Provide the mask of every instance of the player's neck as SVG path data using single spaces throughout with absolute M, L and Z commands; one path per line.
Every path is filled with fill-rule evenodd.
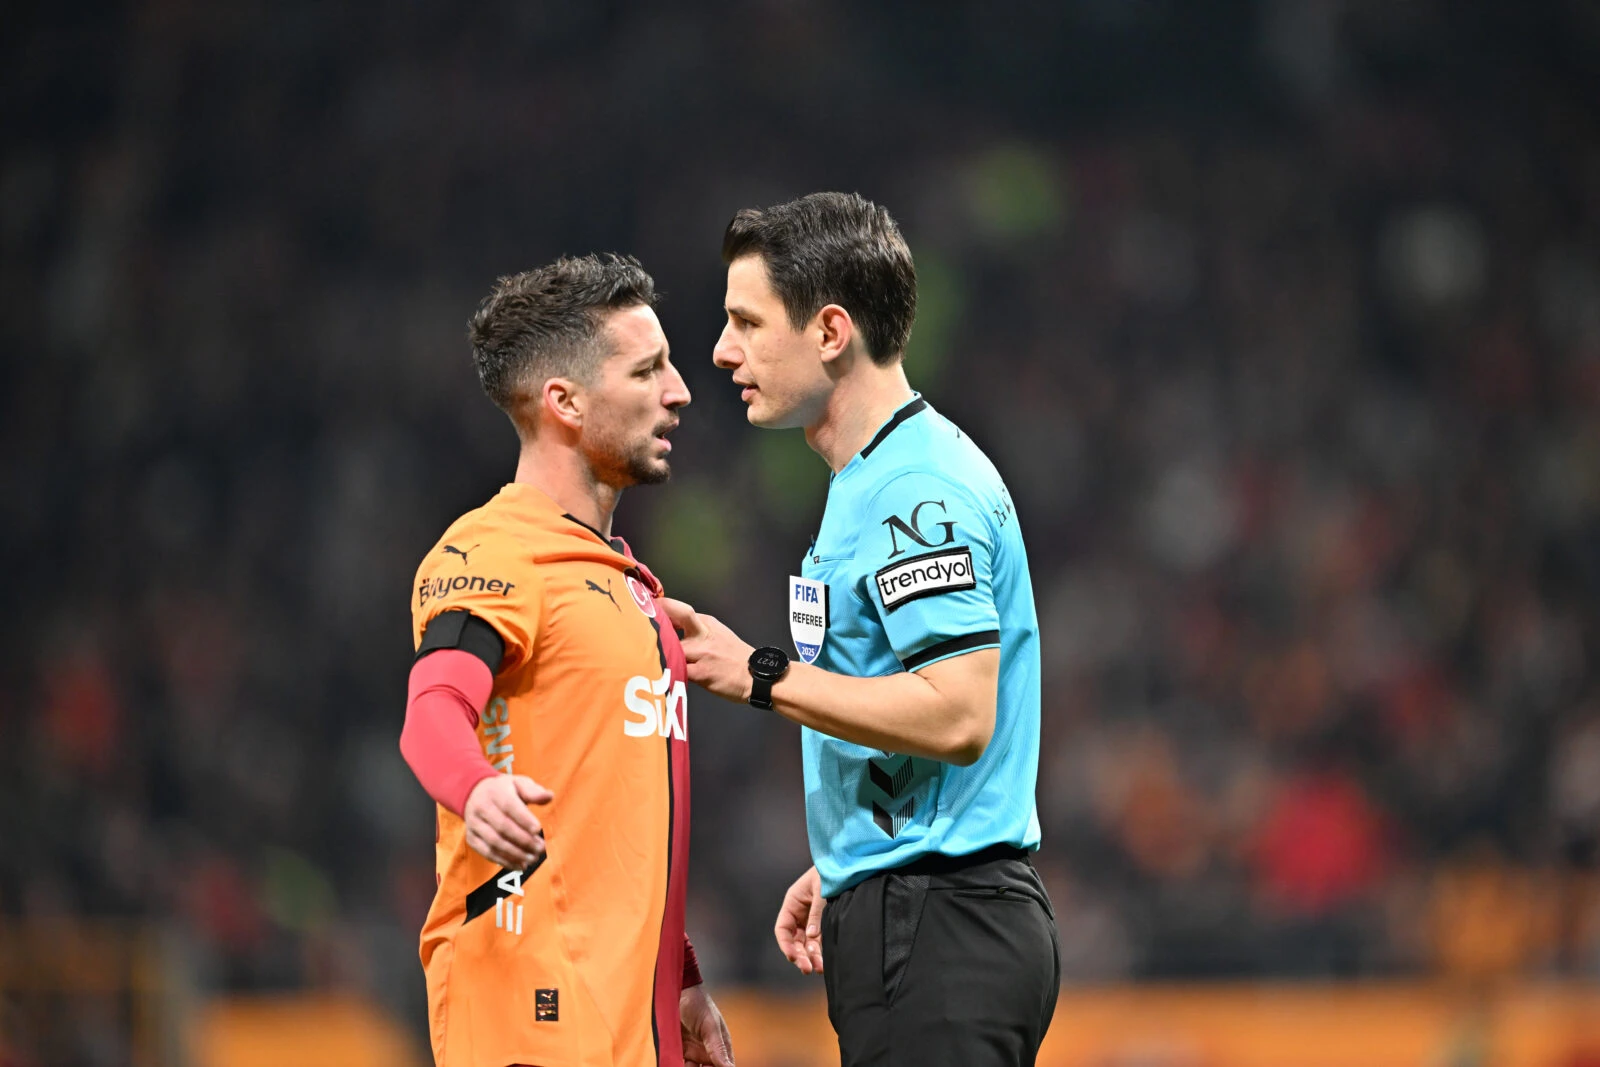
M 609 537 L 614 513 L 622 491 L 597 481 L 582 456 L 574 449 L 559 447 L 541 448 L 538 439 L 523 442 L 514 481 L 535 487 L 549 497 L 568 514 Z
M 831 393 L 821 419 L 805 429 L 807 442 L 828 464 L 835 473 L 841 471 L 870 441 L 879 428 L 901 407 L 911 400 L 913 395 L 901 363 L 897 361 L 889 367 L 879 367 L 868 362 L 841 378 Z

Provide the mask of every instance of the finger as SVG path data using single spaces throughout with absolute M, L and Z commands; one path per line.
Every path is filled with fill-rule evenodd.
M 531 850 L 509 839 L 502 833 L 485 824 L 478 829 L 479 837 L 485 844 L 487 848 L 486 856 L 503 867 L 522 869 L 530 865 L 536 857 Z
M 784 942 L 780 942 L 779 947 L 786 959 L 803 974 L 809 974 L 813 972 L 813 968 L 803 940 L 798 937 Z
M 514 851 L 497 835 L 486 833 L 478 828 L 469 828 L 466 833 L 467 842 L 472 849 L 490 862 L 502 867 L 519 867 L 520 863 Z
M 662 597 L 661 602 L 665 607 L 673 626 L 686 636 L 698 635 L 703 629 L 691 604 L 668 597 Z
M 793 941 L 796 933 L 796 925 L 787 909 L 781 910 L 773 929 L 774 936 L 780 948 L 784 948 Z
M 796 936 L 792 929 L 775 931 L 775 939 L 781 952 L 789 962 L 798 964 L 800 960 L 806 957 L 805 949 L 803 940 Z
M 513 805 L 510 810 L 497 807 L 486 813 L 484 822 L 511 846 L 532 858 L 543 851 L 542 830 L 536 819 L 522 805 Z
M 515 785 L 516 793 L 524 803 L 533 804 L 544 804 L 553 800 L 555 794 L 526 775 L 515 775 L 510 778 Z
M 530 810 L 528 804 L 521 799 L 520 795 L 501 795 L 496 797 L 492 809 L 529 835 L 542 835 L 543 827 L 539 817 Z
M 784 950 L 786 955 L 790 955 L 790 946 L 803 943 L 803 924 L 805 920 L 806 911 L 803 903 L 796 898 L 792 891 L 785 897 L 774 925 L 774 935 L 780 948 Z
M 543 835 L 543 827 L 538 817 L 529 810 L 528 806 L 515 799 L 509 798 L 497 798 L 496 803 L 489 808 L 486 813 L 499 831 L 514 840 L 523 837 L 533 839 Z
M 715 1067 L 734 1067 L 732 1058 L 730 1037 L 725 1023 L 719 1016 L 705 1019 L 702 1024 L 700 1038 L 706 1058 L 703 1062 Z
M 775 931 L 775 938 L 782 954 L 804 974 L 812 974 L 812 967 L 802 930 L 794 922 L 787 922 Z
M 718 1044 L 711 1049 L 716 1067 L 735 1067 L 735 1063 L 731 1043 L 731 1034 L 725 1021 L 719 1014 L 717 1018 L 718 1036 Z
M 820 938 L 822 915 L 827 900 L 819 892 L 812 897 L 807 914 L 806 929 L 808 939 Z

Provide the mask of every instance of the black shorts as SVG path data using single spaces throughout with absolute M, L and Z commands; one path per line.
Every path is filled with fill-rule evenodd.
M 958 859 L 933 857 L 872 877 L 828 900 L 822 919 L 822 947 L 829 1016 L 839 1039 L 842 1067 L 992 1067 L 1033 1064 L 1053 1014 L 1059 989 L 1059 942 L 1052 909 L 1037 872 L 1019 850 L 999 847 Z

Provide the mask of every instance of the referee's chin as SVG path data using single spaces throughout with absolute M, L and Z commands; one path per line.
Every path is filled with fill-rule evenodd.
M 747 407 L 747 421 L 755 427 L 765 429 L 777 429 L 792 428 L 798 424 L 791 421 L 792 412 L 775 412 L 769 408 L 759 410 L 755 403 L 750 403 Z

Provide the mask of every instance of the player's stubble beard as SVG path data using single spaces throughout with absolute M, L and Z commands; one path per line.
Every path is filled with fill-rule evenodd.
M 649 436 L 642 440 L 629 441 L 623 435 L 607 433 L 599 438 L 589 450 L 589 462 L 596 481 L 618 490 L 637 485 L 652 485 L 666 483 L 671 477 L 671 468 L 666 458 L 653 456 L 656 437 L 668 431 L 676 420 L 666 420 L 651 429 Z

